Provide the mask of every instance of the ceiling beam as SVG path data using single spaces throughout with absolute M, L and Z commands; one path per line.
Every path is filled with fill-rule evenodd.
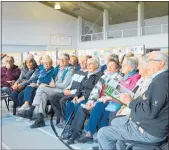
M 72 14 L 74 13 L 69 12 L 66 10 L 62 8 L 58 10 L 66 14 L 67 14 L 76 18 L 78 18 L 78 15 Z M 54 5 L 50 3 L 42 1 L 39 2 L 45 5 L 54 9 Z
M 98 10 L 103 12 L 104 10 L 105 9 L 97 5 L 92 3 L 93 2 L 83 2 L 86 4 L 90 6 L 96 8 L 94 9 L 98 9 Z

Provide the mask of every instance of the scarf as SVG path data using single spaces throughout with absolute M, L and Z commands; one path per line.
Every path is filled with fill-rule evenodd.
M 130 72 L 123 77 L 123 80 L 126 80 L 137 72 L 138 71 L 134 70 Z
M 90 76 L 96 74 L 101 71 L 101 68 L 96 69 L 94 72 L 88 72 L 87 77 L 88 78 L 90 78 Z

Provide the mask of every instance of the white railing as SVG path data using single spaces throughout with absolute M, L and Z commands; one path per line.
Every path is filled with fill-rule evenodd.
M 128 37 L 136 37 L 138 34 L 138 29 L 136 28 L 132 28 L 130 29 L 116 30 L 112 31 L 108 31 L 106 34 L 106 39 L 112 39 Z M 168 33 L 168 24 L 162 24 L 158 25 L 146 26 L 141 28 L 141 32 L 142 36 L 149 35 L 161 34 Z M 103 32 L 99 32 L 101 33 L 95 33 L 91 34 L 81 35 L 81 42 L 91 41 L 102 40 L 104 39 Z
M 159 34 L 168 33 L 168 24 L 161 24 L 159 25 L 155 25 L 142 27 L 142 33 L 143 37 L 145 35 L 152 35 Z
M 121 30 L 109 31 L 107 33 L 107 39 L 118 38 L 129 37 L 133 37 L 137 36 L 137 28 L 133 28 L 131 29 L 125 29 Z
M 103 40 L 103 32 L 98 32 L 100 33 L 95 33 L 91 34 L 81 35 L 81 42 L 91 41 L 102 40 Z

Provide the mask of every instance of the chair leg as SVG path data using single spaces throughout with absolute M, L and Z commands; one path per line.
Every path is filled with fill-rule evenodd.
M 7 103 L 8 98 L 3 99 L 5 100 L 6 106 L 8 110 L 9 111 L 8 101 Z

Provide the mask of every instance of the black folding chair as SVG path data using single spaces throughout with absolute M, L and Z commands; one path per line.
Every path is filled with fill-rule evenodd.
M 63 135 L 66 129 L 70 129 L 69 128 L 73 119 L 75 115 L 75 110 L 73 110 L 68 119 L 65 126 L 62 131 L 60 137 L 63 138 Z
M 7 108 L 9 112 L 9 106 L 10 96 L 9 95 L 5 93 L 1 93 L 1 100 L 4 100 Z

